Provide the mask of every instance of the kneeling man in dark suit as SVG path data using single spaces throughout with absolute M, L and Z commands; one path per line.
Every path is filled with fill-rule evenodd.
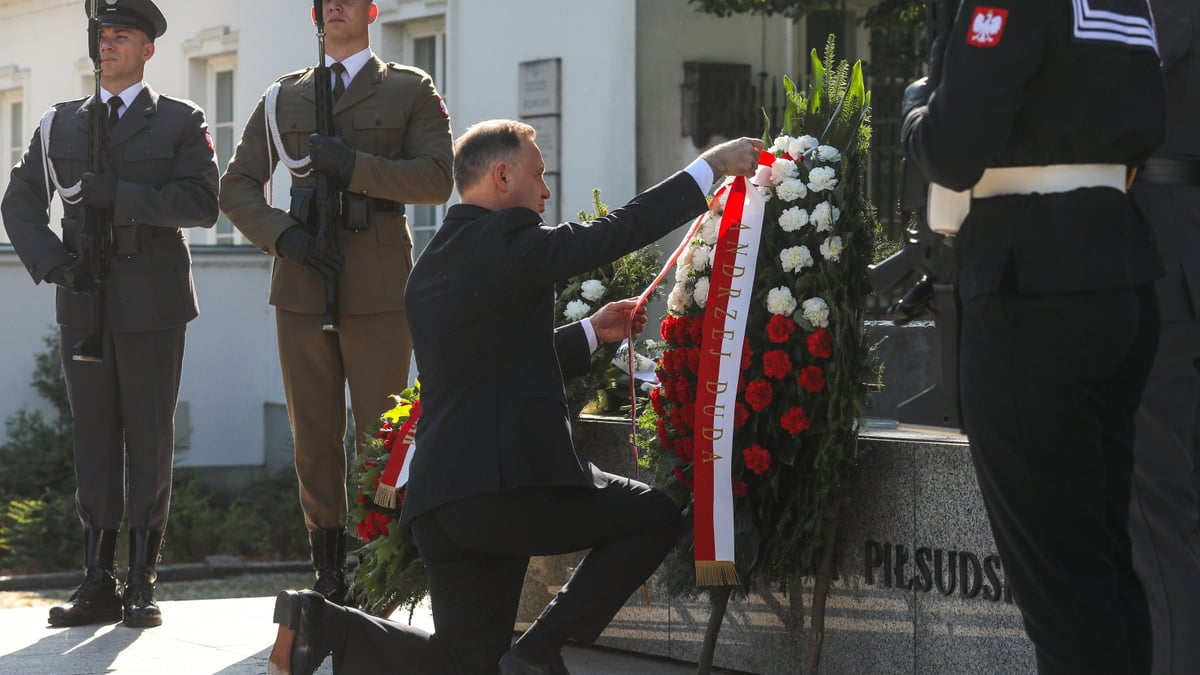
M 554 330 L 554 283 L 603 265 L 657 240 L 707 209 L 705 196 L 718 175 L 753 175 L 763 144 L 744 138 L 715 146 L 683 170 L 598 221 L 548 226 L 539 217 L 550 194 L 543 177 L 544 165 L 532 126 L 509 120 L 493 120 L 474 125 L 455 143 L 454 178 L 463 203 L 450 207 L 442 225 L 416 263 L 407 284 L 406 305 L 422 387 L 422 413 L 401 522 L 410 525 L 428 573 L 435 635 L 328 603 L 312 592 L 280 594 L 275 613 L 281 630 L 271 657 L 272 672 L 310 673 L 332 651 L 335 670 L 348 672 L 554 674 L 568 673 L 559 651 L 568 638 L 592 643 L 634 591 L 655 571 L 682 531 L 680 511 L 667 495 L 636 481 L 603 472 L 578 456 L 573 445 L 562 377 L 584 373 L 597 342 L 622 340 L 634 302 L 610 303 L 582 322 Z M 509 647 L 529 556 L 559 554 L 591 550 L 530 629 Z M 637 331 L 647 322 L 644 311 L 632 318 Z

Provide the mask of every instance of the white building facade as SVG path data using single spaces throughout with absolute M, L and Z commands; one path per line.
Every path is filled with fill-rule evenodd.
M 372 48 L 381 58 L 418 66 L 431 73 L 449 108 L 455 135 L 474 122 L 499 117 L 523 118 L 536 126 L 547 161 L 548 182 L 554 193 L 546 218 L 564 220 L 591 206 L 591 190 L 599 187 L 604 201 L 615 206 L 687 164 L 702 149 L 721 139 L 722 124 L 704 121 L 729 100 L 713 98 L 707 87 L 715 77 L 741 84 L 745 107 L 754 113 L 747 132 L 761 134 L 755 87 L 769 86 L 785 73 L 802 82 L 813 41 L 814 24 L 758 17 L 717 18 L 700 14 L 685 0 L 381 0 L 379 19 L 371 30 Z M 189 232 L 201 316 L 189 325 L 177 427 L 177 467 L 199 467 L 234 480 L 290 464 L 290 446 L 271 310 L 267 303 L 271 258 L 248 244 L 224 218 L 212 229 Z M 146 70 L 146 81 L 161 93 L 196 100 L 206 111 L 223 169 L 259 96 L 276 77 L 316 62 L 317 50 L 308 4 L 285 0 L 156 0 L 169 23 Z M 90 95 L 93 85 L 83 0 L 0 0 L 0 152 L 9 166 L 18 161 L 41 114 L 55 102 Z M 29 384 L 34 355 L 44 349 L 42 338 L 54 330 L 53 289 L 45 284 L 35 287 L 0 230 L 0 315 L 6 318 L 0 338 L 0 420 L 23 408 L 45 407 Z M 847 2 L 849 12 L 821 17 L 843 28 L 849 58 L 865 58 L 866 39 L 853 17 L 868 1 Z M 433 233 L 444 207 L 409 207 L 409 217 L 418 249 Z M 286 204 L 288 180 L 282 171 L 275 182 L 276 204 Z M 50 222 L 57 223 L 61 209 L 56 199 Z M 0 172 L 0 191 L 8 185 L 8 170 Z

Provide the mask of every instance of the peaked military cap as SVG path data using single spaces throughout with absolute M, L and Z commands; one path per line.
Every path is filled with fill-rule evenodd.
M 166 19 L 158 8 L 151 0 L 96 0 L 97 12 L 101 26 L 110 27 L 132 27 L 143 31 L 152 41 L 166 32 L 167 24 Z M 92 0 L 84 0 L 84 11 L 90 16 Z

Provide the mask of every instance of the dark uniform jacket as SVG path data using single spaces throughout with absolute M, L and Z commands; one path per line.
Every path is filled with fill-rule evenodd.
M 1191 163 L 1193 179 L 1190 185 L 1179 184 L 1139 183 L 1134 190 L 1139 206 L 1147 213 L 1154 229 L 1166 274 L 1156 284 L 1162 318 L 1166 321 L 1192 321 L 1200 319 L 1200 120 L 1196 117 L 1200 108 L 1200 3 L 1195 0 L 1151 0 L 1158 29 L 1160 51 L 1167 89 L 1167 115 L 1166 138 L 1153 156 Z
M 1149 17 L 1144 0 L 966 0 L 961 6 L 948 41 L 943 78 L 926 105 L 906 117 L 902 133 L 906 155 L 923 169 L 932 181 L 957 191 L 976 184 L 986 168 L 1088 163 L 1139 164 L 1163 139 L 1164 86 L 1154 46 L 1123 44 L 1077 36 L 1076 15 L 1083 7 Z M 1031 293 L 1130 288 L 1151 281 L 1161 273 L 1150 230 L 1125 195 L 1116 190 L 1092 188 L 1051 195 L 1010 195 L 976 200 L 958 235 L 959 292 L 963 300 L 997 289 L 1006 273 L 1014 276 L 1018 290 Z
M 448 199 L 452 188 L 452 142 L 448 115 L 429 75 L 419 69 L 383 62 L 373 55 L 334 106 L 335 127 L 349 145 L 357 151 L 353 177 L 345 191 L 377 199 L 370 213 L 371 228 L 363 233 L 339 229 L 338 243 L 346 264 L 340 280 L 342 314 L 363 314 L 403 310 L 404 287 L 411 262 L 412 245 L 403 211 L 377 208 L 381 200 L 402 204 L 442 204 Z M 264 96 L 254 110 L 221 183 L 221 207 L 236 227 L 263 250 L 276 256 L 275 243 L 282 232 L 297 223 L 287 212 L 288 204 L 276 209 L 267 203 L 263 191 L 279 159 L 264 129 Z M 310 68 L 281 77 L 277 111 L 278 128 L 289 157 L 299 159 L 309 155 L 309 137 L 316 129 L 314 69 Z M 282 310 L 320 315 L 325 308 L 323 279 L 303 267 L 277 256 L 274 264 L 269 302 Z M 292 179 L 295 186 L 312 187 L 316 180 L 311 176 Z
M 113 256 L 105 288 L 105 317 L 107 328 L 117 331 L 145 331 L 177 326 L 196 318 L 198 310 L 190 268 L 191 259 L 181 228 L 211 226 L 218 216 L 217 203 L 218 171 L 202 110 L 192 102 L 159 95 L 146 85 L 110 133 L 106 164 L 118 180 L 113 223 L 115 228 L 136 228 L 141 252 L 130 256 Z M 48 201 L 40 130 L 35 132 L 27 153 L 12 170 L 10 183 L 3 200 L 3 220 L 12 244 L 34 280 L 40 282 L 53 268 L 72 262 L 72 233 L 66 232 L 66 244 L 49 227 Z M 89 167 L 89 113 L 90 97 L 57 105 L 50 137 L 49 155 L 62 186 L 73 186 Z M 85 297 L 59 289 L 57 295 L 57 320 L 62 326 L 88 327 L 91 302 Z M 64 204 L 64 219 L 74 219 L 82 205 Z
M 704 196 L 690 176 L 683 172 L 637 196 L 631 203 L 596 221 L 547 226 L 532 209 L 515 208 L 493 211 L 469 204 L 453 205 L 412 272 L 405 300 L 421 379 L 422 412 L 403 512 L 404 522 L 439 506 L 463 498 L 525 486 L 594 485 L 592 467 L 574 452 L 560 363 L 578 373 L 587 370 L 587 347 L 579 347 L 583 328 L 574 327 L 575 336 L 559 331 L 556 350 L 553 308 L 555 283 L 594 268 L 655 241 L 706 208 Z

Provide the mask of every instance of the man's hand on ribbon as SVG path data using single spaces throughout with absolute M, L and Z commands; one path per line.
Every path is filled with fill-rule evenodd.
M 648 320 L 646 307 L 642 306 L 635 314 L 633 311 L 637 304 L 637 298 L 630 298 L 605 304 L 589 317 L 593 329 L 599 342 L 603 343 L 620 341 L 627 338 L 630 319 L 632 313 L 632 334 L 637 335 L 643 330 Z
M 744 137 L 719 144 L 704 152 L 701 156 L 711 167 L 715 177 L 739 175 L 749 177 L 755 175 L 761 153 L 765 146 L 760 139 Z

